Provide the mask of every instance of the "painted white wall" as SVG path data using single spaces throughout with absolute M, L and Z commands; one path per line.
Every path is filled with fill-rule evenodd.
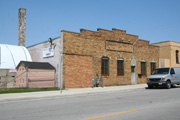
M 28 50 L 32 58 L 32 61 L 35 62 L 48 62 L 53 66 L 55 67 L 56 71 L 56 82 L 55 84 L 58 88 L 60 85 L 60 69 L 61 71 L 60 66 L 60 58 L 61 54 L 60 53 L 62 50 L 62 37 L 56 37 L 58 38 L 53 38 L 53 42 L 52 40 L 53 45 L 51 46 L 52 45 L 48 42 L 50 41 L 46 41 L 39 43 L 38 44 L 27 47 Z M 46 48 L 47 50 L 50 47 L 53 47 L 53 51 L 54 53 L 48 57 L 42 57 L 44 56 L 43 54 Z

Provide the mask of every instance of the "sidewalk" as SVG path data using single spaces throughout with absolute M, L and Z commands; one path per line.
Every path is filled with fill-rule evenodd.
M 77 88 L 67 89 L 63 90 L 61 95 L 59 89 L 58 91 L 54 91 L 36 92 L 18 93 L 1 94 L 0 95 L 0 102 L 4 101 L 15 100 L 35 98 L 52 97 L 65 96 L 72 95 L 83 94 L 100 93 L 105 92 L 122 91 L 129 90 L 142 89 L 148 86 L 145 84 L 135 84 L 137 85 L 133 85 L 117 86 L 105 87 L 101 88 L 103 87 L 87 88 Z

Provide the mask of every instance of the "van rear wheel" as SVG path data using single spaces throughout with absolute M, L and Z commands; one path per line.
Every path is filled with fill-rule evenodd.
M 171 82 L 169 81 L 167 81 L 165 85 L 167 89 L 170 89 L 171 87 Z

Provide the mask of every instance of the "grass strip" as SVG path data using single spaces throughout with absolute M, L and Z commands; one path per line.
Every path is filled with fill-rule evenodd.
M 18 93 L 31 92 L 35 92 L 44 91 L 48 91 L 61 90 L 58 88 L 15 88 L 11 89 L 0 89 L 0 94 L 4 94 L 13 93 Z

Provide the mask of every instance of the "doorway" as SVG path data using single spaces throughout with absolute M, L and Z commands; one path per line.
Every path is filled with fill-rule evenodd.
M 131 61 L 131 84 L 136 84 L 136 61 L 137 60 L 133 59 Z

